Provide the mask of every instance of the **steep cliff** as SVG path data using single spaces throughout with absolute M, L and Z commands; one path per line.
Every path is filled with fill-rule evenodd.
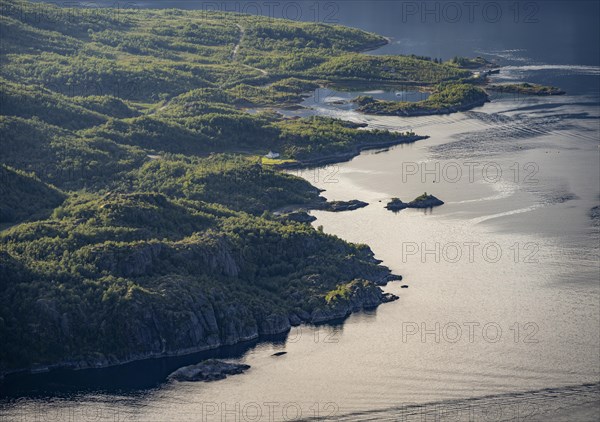
M 285 332 L 303 322 L 317 323 L 345 317 L 356 310 L 374 307 L 387 300 L 378 286 L 394 278 L 386 267 L 381 266 L 367 246 L 349 244 L 335 237 L 323 234 L 305 224 L 255 216 L 204 203 L 170 199 L 160 194 L 111 194 L 101 196 L 83 196 L 69 199 L 50 219 L 19 226 L 4 232 L 0 238 L 0 274 L 5 275 L 0 290 L 0 334 L 6 344 L 0 352 L 1 370 L 5 372 L 23 368 L 62 366 L 80 368 L 105 366 L 150 357 L 184 354 Z

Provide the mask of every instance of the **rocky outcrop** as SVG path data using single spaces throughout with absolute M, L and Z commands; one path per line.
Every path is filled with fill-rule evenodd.
M 217 236 L 211 236 L 202 244 L 195 244 L 183 243 L 177 250 L 178 259 L 188 259 L 201 260 L 202 264 L 212 273 L 219 273 L 229 277 L 237 277 L 240 272 L 240 268 L 237 262 L 231 246 L 225 239 Z
M 283 220 L 292 221 L 309 224 L 317 219 L 316 218 L 316 217 L 310 215 L 306 212 L 302 211 L 294 211 L 296 212 L 292 212 L 285 214 L 283 214 L 279 217 Z
M 405 203 L 398 198 L 392 198 L 392 200 L 384 207 L 387 209 L 391 211 L 397 212 L 408 207 L 408 204 Z
M 275 335 L 285 333 L 289 331 L 291 327 L 290 320 L 289 316 L 284 314 L 272 314 L 265 317 L 260 318 L 259 335 L 267 336 L 271 335 Z
M 319 323 L 346 318 L 352 313 L 365 309 L 373 309 L 382 303 L 394 300 L 388 295 L 384 294 L 380 288 L 373 283 L 363 280 L 356 280 L 343 286 L 339 294 L 335 294 L 328 298 L 326 306 L 317 308 L 311 314 L 310 323 Z
M 249 369 L 251 366 L 244 364 L 230 363 L 212 359 L 197 363 L 199 364 L 187 366 L 178 369 L 169 375 L 168 379 L 174 381 L 200 381 L 209 382 L 223 379 L 230 375 L 240 374 Z
M 162 249 L 162 244 L 157 242 L 146 242 L 138 244 L 135 248 L 116 245 L 106 244 L 101 247 L 97 247 L 91 251 L 92 255 L 96 258 L 94 262 L 99 270 L 108 272 L 126 277 L 142 275 L 150 271 L 153 263 L 160 253 Z
M 399 298 L 399 297 L 391 293 L 384 293 L 382 296 L 382 303 L 386 303 L 398 300 Z
M 410 208 L 429 208 L 442 205 L 444 204 L 444 202 L 432 195 L 425 193 L 406 205 Z
M 368 206 L 369 203 L 358 200 L 352 200 L 348 201 L 334 201 L 328 202 L 322 205 L 322 210 L 334 212 L 349 211 L 355 210 L 361 208 Z

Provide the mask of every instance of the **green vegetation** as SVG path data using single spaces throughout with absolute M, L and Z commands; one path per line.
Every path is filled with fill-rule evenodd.
M 360 130 L 356 125 L 331 118 L 286 119 L 274 112 L 246 113 L 245 107 L 280 106 L 298 102 L 307 91 L 339 80 L 396 83 L 411 81 L 428 84 L 463 77 L 462 70 L 420 58 L 368 58 L 358 52 L 383 44 L 384 38 L 355 29 L 224 13 L 165 10 L 59 9 L 52 5 L 0 0 L 2 41 L 0 79 L 0 162 L 3 175 L 0 244 L 0 372 L 60 363 L 80 367 L 113 364 L 127 360 L 208 348 L 287 330 L 291 322 L 310 321 L 314 312 L 326 320 L 333 292 L 350 283 L 349 295 L 354 307 L 367 295 L 371 305 L 379 303 L 377 283 L 390 273 L 377 263 L 367 246 L 350 244 L 305 224 L 275 218 L 271 213 L 286 204 L 314 204 L 320 193 L 304 180 L 270 169 L 275 165 L 346 153 L 365 146 L 397 142 L 414 135 Z M 281 152 L 282 160 L 264 163 L 261 156 L 269 150 Z M 353 59 L 360 71 L 342 64 Z
M 462 57 L 456 56 L 448 62 L 449 65 L 454 66 L 465 69 L 476 69 L 492 65 L 492 63 L 481 57 L 471 58 Z
M 325 117 L 314 116 L 310 118 L 281 120 L 275 124 L 280 131 L 280 148 L 286 156 L 300 160 L 308 160 L 315 157 L 330 156 L 347 152 L 362 146 L 373 145 L 398 142 L 398 140 L 414 138 L 415 134 L 411 132 L 397 133 L 381 130 L 360 131 L 356 129 L 356 125 L 352 123 Z M 328 142 L 323 142 L 324 138 Z
M 0 220 L 3 225 L 21 222 L 29 219 L 33 220 L 46 217 L 51 214 L 53 209 L 60 205 L 67 196 L 52 186 L 40 181 L 37 177 L 9 167 L 2 164 L 0 167 L 0 192 L 2 199 L 0 206 Z
M 502 93 L 508 93 L 530 95 L 537 95 L 541 96 L 552 95 L 564 95 L 566 92 L 556 87 L 528 83 L 524 83 L 514 84 L 502 84 L 490 85 L 485 88 L 489 90 Z
M 465 110 L 471 108 L 482 105 L 488 100 L 488 96 L 482 88 L 466 83 L 448 83 L 438 85 L 433 93 L 425 100 L 417 102 L 400 102 L 376 100 L 371 97 L 359 97 L 354 100 L 358 105 L 358 110 L 368 114 L 391 115 L 418 115 L 441 114 Z
M 349 299 L 352 289 L 359 281 L 356 280 L 349 283 L 339 285 L 333 290 L 332 290 L 326 294 L 325 299 L 327 303 L 334 302 L 341 299 Z
M 321 65 L 317 70 L 321 73 L 329 76 L 327 78 L 339 83 L 373 81 L 379 81 L 384 83 L 421 85 L 426 84 L 435 84 L 445 81 L 455 80 L 470 77 L 470 72 L 447 65 L 438 64 L 430 60 L 408 56 L 374 56 L 355 54 L 346 54 L 331 59 Z
M 286 324 L 272 329 L 264 323 L 275 316 L 301 315 L 326 306 L 325 296 L 342 280 L 351 280 L 369 274 L 382 274 L 382 269 L 375 264 L 368 248 L 348 244 L 337 238 L 321 234 L 305 224 L 281 222 L 230 210 L 219 205 L 184 199 L 170 199 L 162 194 L 148 193 L 120 194 L 112 193 L 107 195 L 73 194 L 49 219 L 20 225 L 4 231 L 0 239 L 1 307 L 0 331 L 3 341 L 0 357 L 2 370 L 69 361 L 90 361 L 96 364 L 113 363 L 149 353 L 174 353 L 179 350 L 239 341 L 243 334 L 285 330 Z

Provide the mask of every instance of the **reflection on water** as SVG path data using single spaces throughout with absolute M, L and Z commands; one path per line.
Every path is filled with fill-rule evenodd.
M 392 148 L 383 153 L 367 152 L 349 162 L 328 168 L 295 172 L 322 189 L 329 200 L 361 199 L 370 203 L 369 207 L 346 213 L 313 212 L 325 231 L 350 241 L 370 244 L 379 259 L 403 276 L 408 290 L 393 282 L 386 289 L 401 298 L 372 312 L 353 315 L 340 326 L 296 327 L 284 342 L 262 343 L 231 357 L 252 367 L 247 373 L 215 383 L 164 383 L 165 369 L 151 389 L 117 394 L 82 393 L 62 399 L 29 399 L 5 405 L 4 413 L 30 420 L 44 408 L 52 412 L 89 412 L 97 408 L 146 421 L 179 420 L 220 420 L 228 411 L 237 412 L 240 420 L 253 420 L 248 411 L 259 411 L 264 421 L 271 410 L 275 421 L 298 415 L 306 418 L 331 415 L 346 420 L 394 420 L 400 411 L 409 420 L 441 410 L 493 411 L 499 403 L 521 409 L 576 406 L 582 420 L 587 420 L 598 396 L 597 387 L 581 385 L 598 382 L 599 336 L 598 231 L 587 214 L 599 201 L 598 143 L 593 134 L 597 119 L 568 118 L 569 101 L 580 102 L 577 97 L 564 97 L 560 107 L 544 109 L 547 116 L 560 115 L 557 123 L 517 137 L 536 117 L 539 109 L 499 100 L 466 114 L 414 118 L 353 116 L 357 120 L 384 127 L 418 126 L 430 139 Z M 409 200 L 426 191 L 447 202 L 427 213 L 409 209 L 393 214 L 383 207 L 392 196 Z M 587 105 L 573 105 L 592 117 L 598 111 Z M 537 99 L 535 104 L 552 103 L 555 99 Z M 324 178 L 322 173 L 335 171 L 335 178 Z M 511 415 L 496 420 L 522 420 Z M 284 350 L 288 353 L 277 358 L 271 354 Z M 531 420 L 547 420 L 543 412 Z M 544 390 L 551 386 L 562 387 L 550 392 Z M 522 395 L 518 392 L 544 391 Z
M 131 375 L 127 367 L 100 373 L 108 382 L 101 384 L 88 372 L 83 372 L 74 391 L 48 381 L 41 390 L 65 391 L 61 394 L 2 401 L 0 415 L 12 420 L 119 420 L 159 421 L 238 420 L 284 420 L 334 417 L 343 420 L 594 420 L 598 413 L 600 290 L 598 283 L 598 228 L 589 217 L 590 209 L 600 203 L 598 76 L 597 37 L 597 2 L 554 2 L 540 11 L 540 25 L 488 24 L 458 25 L 398 24 L 397 13 L 402 2 L 384 2 L 386 7 L 366 7 L 359 2 L 344 2 L 340 15 L 342 22 L 396 37 L 382 52 L 426 54 L 435 57 L 482 54 L 511 64 L 495 77 L 498 81 L 522 80 L 559 86 L 567 91 L 567 96 L 548 98 L 497 96 L 492 103 L 465 113 L 410 118 L 363 116 L 345 102 L 358 94 L 323 90 L 305 102 L 311 109 L 284 112 L 289 115 L 328 115 L 368 124 L 370 128 L 413 131 L 431 138 L 381 152 L 367 151 L 352 161 L 322 169 L 294 172 L 324 190 L 328 200 L 358 199 L 369 202 L 369 207 L 346 213 L 313 212 L 324 231 L 351 241 L 370 245 L 379 259 L 404 277 L 408 290 L 393 282 L 385 289 L 401 298 L 372 312 L 355 314 L 338 326 L 298 326 L 283 341 L 263 342 L 225 356 L 252 366 L 247 373 L 215 383 L 163 383 L 168 372 L 184 361 L 159 361 L 142 364 L 131 379 L 149 377 L 142 383 L 114 383 Z M 426 191 L 447 202 L 429 212 L 408 209 L 394 214 L 383 208 L 392 197 L 410 200 Z M 394 91 L 362 93 L 386 99 L 399 98 Z M 25 379 L 23 389 L 36 384 L 34 379 Z M 284 350 L 288 353 L 277 358 L 271 354 Z M 408 93 L 409 102 L 422 93 Z
M 320 105 L 324 104 L 336 106 L 347 105 L 353 105 L 352 100 L 360 96 L 369 96 L 379 100 L 391 101 L 414 102 L 422 101 L 428 98 L 430 94 L 424 91 L 407 90 L 400 88 L 393 90 L 382 90 L 362 91 L 350 90 L 346 91 L 334 90 L 326 88 L 318 88 L 313 92 L 312 96 L 305 101 L 303 105 L 309 107 L 315 105 Z M 356 107 L 347 107 L 351 109 Z

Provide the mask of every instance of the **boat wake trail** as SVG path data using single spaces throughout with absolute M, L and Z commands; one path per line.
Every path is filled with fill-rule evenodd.
M 430 149 L 435 158 L 442 159 L 449 157 L 463 159 L 496 155 L 541 147 L 540 143 L 523 142 L 524 140 L 531 141 L 539 137 L 555 132 L 569 133 L 580 138 L 593 139 L 596 135 L 591 131 L 588 136 L 585 129 L 574 123 L 578 120 L 592 118 L 585 113 L 576 114 L 568 113 L 545 114 L 541 113 L 528 113 L 529 109 L 524 109 L 522 113 L 511 115 L 497 113 L 467 112 L 468 116 L 472 119 L 485 123 L 487 126 L 482 130 L 462 133 L 454 135 L 455 141 L 434 146 Z M 534 109 L 539 112 L 539 108 Z

